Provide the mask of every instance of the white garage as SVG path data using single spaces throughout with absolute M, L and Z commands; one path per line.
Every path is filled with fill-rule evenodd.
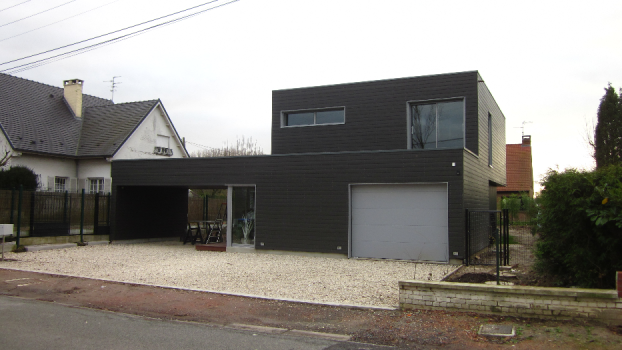
M 448 220 L 447 187 L 446 183 L 425 184 L 351 185 L 351 256 L 363 258 L 377 258 L 445 262 L 449 261 L 448 250 Z

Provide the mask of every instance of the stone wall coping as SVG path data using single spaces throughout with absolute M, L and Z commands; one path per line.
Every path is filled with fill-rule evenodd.
M 446 290 L 468 291 L 479 292 L 491 292 L 507 294 L 520 294 L 529 295 L 554 296 L 584 298 L 601 299 L 618 299 L 618 294 L 616 290 L 602 289 L 569 288 L 553 287 L 516 286 L 476 284 L 472 283 L 442 282 L 428 281 L 407 280 L 405 281 L 399 281 L 399 286 L 401 290 L 405 287 L 434 288 L 438 288 Z

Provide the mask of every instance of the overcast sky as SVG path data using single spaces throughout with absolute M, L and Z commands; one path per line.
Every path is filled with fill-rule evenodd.
M 77 78 L 85 80 L 84 93 L 110 99 L 110 81 L 113 76 L 121 76 L 114 98 L 116 103 L 160 98 L 180 135 L 190 142 L 211 147 L 219 147 L 240 137 L 252 137 L 268 154 L 270 150 L 271 90 L 478 70 L 506 116 L 506 143 L 520 143 L 523 121 L 525 134 L 532 135 L 534 174 L 536 180 L 550 168 L 592 168 L 593 161 L 585 139 L 586 125 L 595 121 L 598 104 L 609 81 L 617 89 L 622 86 L 622 1 L 453 1 L 241 0 L 181 22 L 155 29 L 138 36 L 79 55 L 13 75 L 60 87 L 65 79 Z M 0 63 L 86 39 L 201 4 L 207 0 L 30 0 L 0 0 Z M 60 5 L 39 15 L 9 23 Z M 17 62 L 0 66 L 0 70 L 15 66 Z M 189 145 L 189 152 L 199 149 Z M 211 6 L 228 2 L 216 1 Z

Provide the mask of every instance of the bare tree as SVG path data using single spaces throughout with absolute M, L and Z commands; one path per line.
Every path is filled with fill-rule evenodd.
M 237 139 L 235 144 L 229 145 L 228 141 L 220 148 L 211 148 L 193 152 L 189 155 L 192 157 L 216 157 L 239 156 L 250 156 L 263 155 L 264 153 L 262 148 L 257 145 L 257 142 L 250 137 L 248 139 L 243 136 Z
M 412 136 L 413 148 L 417 148 L 424 149 L 429 137 L 435 132 L 436 116 L 435 105 L 433 108 L 429 108 L 430 105 L 416 105 L 412 107 L 412 125 L 413 129 Z
M 0 160 L 0 168 L 1 168 L 7 165 L 11 158 L 12 157 L 11 150 L 4 149 L 4 154 Z

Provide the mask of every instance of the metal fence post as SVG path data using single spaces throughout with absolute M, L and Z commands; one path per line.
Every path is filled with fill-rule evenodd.
M 510 246 L 509 237 L 509 209 L 502 209 L 502 214 L 504 218 L 503 223 L 503 227 L 506 239 L 506 244 L 505 265 L 510 265 L 510 253 L 509 244 Z
M 110 220 L 111 202 L 111 193 L 110 191 L 107 195 L 107 204 L 106 202 L 107 207 L 106 220 L 106 224 L 109 228 L 110 226 Z M 109 229 L 110 231 L 110 228 Z
M 12 188 L 11 191 L 11 205 L 10 220 L 9 224 L 14 224 L 14 213 L 15 207 L 14 209 L 15 204 L 14 202 L 15 192 L 15 188 Z
M 31 236 L 35 236 L 33 235 L 34 231 L 35 211 L 35 204 L 36 198 L 34 190 L 31 194 L 30 216 L 29 235 Z
M 466 266 L 469 266 L 470 258 L 470 219 L 469 210 L 467 209 L 465 210 L 466 214 L 466 220 L 465 218 L 466 226 L 466 238 L 465 247 L 466 251 L 465 253 L 466 259 L 465 257 L 466 262 Z
M 85 189 L 83 188 L 81 192 L 81 209 L 80 228 L 80 243 L 84 243 L 83 239 L 84 219 L 85 195 Z
M 18 202 L 18 213 L 17 222 L 16 243 L 16 248 L 19 248 L 20 244 L 21 225 L 22 211 L 22 205 L 23 189 L 23 185 L 20 185 L 19 189 Z
M 99 231 L 98 229 L 99 215 L 99 207 L 100 193 L 96 191 L 94 201 L 94 227 L 93 231 L 94 235 L 97 235 Z
M 494 232 L 495 233 L 496 249 L 496 270 L 497 278 L 496 276 L 497 285 L 500 285 L 500 237 L 499 230 L 497 227 Z
M 68 191 L 65 191 L 64 194 L 64 199 L 63 216 L 63 223 L 65 223 L 67 222 L 67 218 L 68 200 Z

